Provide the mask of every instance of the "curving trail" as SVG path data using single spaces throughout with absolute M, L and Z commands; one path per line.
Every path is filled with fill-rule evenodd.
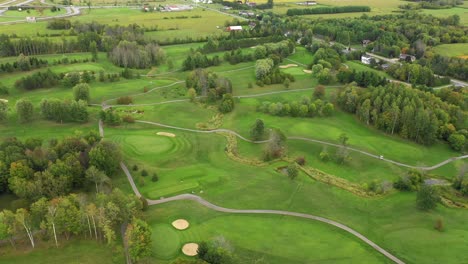
M 454 161 L 468 158 L 468 155 L 453 157 L 432 166 L 415 166 L 395 161 L 390 159 L 382 158 L 378 155 L 373 154 L 368 152 L 351 147 L 347 147 L 348 150 L 362 154 L 376 159 L 391 163 L 398 166 L 429 171 L 436 169 L 449 163 Z M 158 126 L 167 128 L 172 129 L 190 132 L 199 133 L 212 133 L 223 132 L 232 134 L 244 141 L 256 144 L 259 144 L 268 142 L 271 140 L 257 141 L 253 141 L 244 137 L 238 133 L 232 130 L 226 129 L 204 130 L 191 129 L 168 125 L 160 123 L 148 121 L 137 120 L 134 122 Z M 342 145 L 336 144 L 325 141 L 302 137 L 290 136 L 286 139 L 292 140 L 296 140 L 307 141 L 335 147 L 342 147 Z
M 225 208 L 211 203 L 198 196 L 190 194 L 182 194 L 175 196 L 157 200 L 145 199 L 148 201 L 148 205 L 156 205 L 174 201 L 187 200 L 194 201 L 208 208 L 219 212 L 237 214 L 266 214 L 290 216 L 308 219 L 321 222 L 338 228 L 355 236 L 394 262 L 399 264 L 403 264 L 405 263 L 363 235 L 351 228 L 343 224 L 326 218 L 314 215 L 288 211 L 276 210 L 250 209 L 251 210 Z M 142 197 L 132 178 L 131 174 L 125 164 L 121 161 L 120 165 L 127 177 L 135 194 L 140 197 Z
M 204 130 L 200 130 L 184 128 L 172 126 L 154 122 L 148 121 L 135 120 L 135 122 L 139 123 L 143 123 L 162 127 L 178 130 L 190 132 L 201 133 L 209 134 L 210 133 L 220 133 L 218 132 L 232 134 L 241 139 L 247 142 L 256 144 L 260 144 L 265 143 L 270 141 L 271 140 L 258 141 L 254 141 L 246 138 L 242 136 L 236 132 L 228 129 L 224 129 Z

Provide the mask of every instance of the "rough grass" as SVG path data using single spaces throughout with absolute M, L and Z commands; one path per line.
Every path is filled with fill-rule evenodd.
M 11 263 L 25 264 L 34 263 L 38 264 L 59 263 L 82 264 L 88 264 L 101 263 L 105 264 L 116 263 L 112 260 L 114 259 L 120 263 L 124 263 L 124 255 L 117 255 L 108 247 L 102 244 L 98 244 L 94 241 L 80 240 L 74 240 L 67 242 L 63 239 L 61 247 L 57 248 L 52 243 L 48 244 L 40 243 L 38 247 L 33 251 L 29 250 L 21 251 L 15 251 L 8 249 L 0 254 L 0 263 L 4 264 Z

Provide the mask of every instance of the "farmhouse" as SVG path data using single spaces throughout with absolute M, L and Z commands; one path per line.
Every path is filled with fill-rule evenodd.
M 241 31 L 243 30 L 242 26 L 230 26 L 226 28 L 226 31 Z
M 412 55 L 404 54 L 400 54 L 399 59 L 403 61 L 409 61 L 414 62 L 416 59 L 416 57 Z
M 371 60 L 372 58 L 370 56 L 366 55 L 362 55 L 361 58 L 361 62 L 364 64 L 370 65 L 371 64 Z

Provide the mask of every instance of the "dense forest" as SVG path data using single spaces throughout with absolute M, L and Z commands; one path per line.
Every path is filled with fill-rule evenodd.
M 389 85 L 364 89 L 350 86 L 340 91 L 337 97 L 337 103 L 339 107 L 345 111 L 356 114 L 360 120 L 368 125 L 372 125 L 390 134 L 397 134 L 404 138 L 414 141 L 421 144 L 429 145 L 435 143 L 436 140 L 441 140 L 448 141 L 452 148 L 456 150 L 466 149 L 468 147 L 467 143 L 468 131 L 466 125 L 466 121 L 468 118 L 468 112 L 464 111 L 460 107 L 443 101 L 438 97 L 431 93 L 396 84 L 387 84 Z

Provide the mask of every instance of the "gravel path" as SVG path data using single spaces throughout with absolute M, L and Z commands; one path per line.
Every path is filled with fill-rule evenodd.
M 353 235 L 361 240 L 394 262 L 399 264 L 403 264 L 405 263 L 363 235 L 351 228 L 343 224 L 326 218 L 314 215 L 280 210 L 268 210 L 252 209 L 248 210 L 240 209 L 234 209 L 218 206 L 209 202 L 198 196 L 190 194 L 182 194 L 176 196 L 155 200 L 147 199 L 149 205 L 156 205 L 174 201 L 189 200 L 194 201 L 206 207 L 219 212 L 237 214 L 268 214 L 288 216 L 303 218 L 321 222 L 327 224 L 334 226 Z M 130 183 L 135 194 L 141 198 L 141 195 L 137 188 L 129 171 L 122 161 L 120 164 Z

